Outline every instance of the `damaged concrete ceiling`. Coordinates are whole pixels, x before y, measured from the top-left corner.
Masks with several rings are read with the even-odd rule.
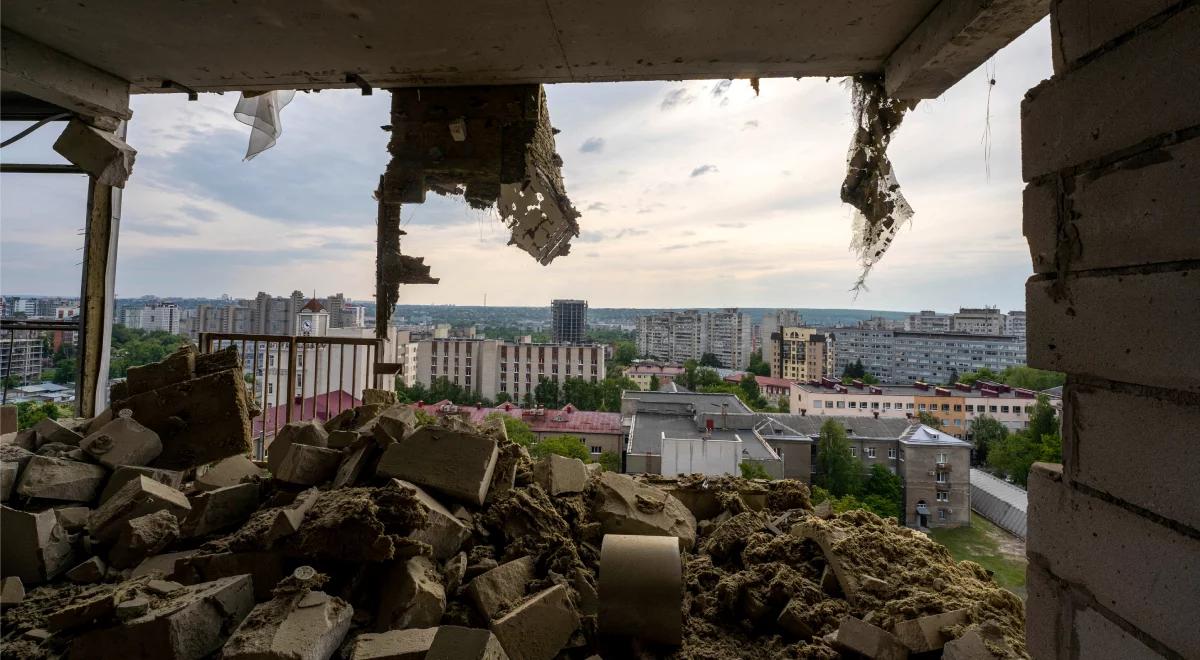
[[[197,91],[354,87],[345,77],[351,72],[376,87],[795,76],[832,76],[889,71],[893,78],[931,75],[942,89],[912,92],[934,96],[1047,13],[1047,0],[873,0],[849,2],[748,0],[699,3],[683,0],[583,3],[564,0],[417,3],[376,0],[266,0],[250,3],[210,0],[186,2],[44,0],[36,3],[6,3],[2,22],[4,27],[132,83],[134,93],[163,91],[163,81],[174,81]]]

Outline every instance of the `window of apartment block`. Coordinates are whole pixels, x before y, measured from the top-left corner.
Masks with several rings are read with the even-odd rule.
[[[959,419],[954,419],[953,422],[955,426],[961,426],[961,420]]]
[[[1009,406],[1001,406],[1001,412],[1004,413],[1008,413],[1009,411]]]
[[[949,404],[942,404],[941,406],[941,410],[945,412],[949,412],[950,408]]]
[[[857,447],[850,447],[850,452],[853,457],[857,457],[858,456],[858,452]]]
[[[874,409],[879,409],[879,402],[872,402],[871,404],[871,408]]]
[[[911,410],[914,408],[914,404],[912,403],[908,403],[904,406],[907,410]]]
[[[966,411],[969,412],[974,412],[974,406],[971,404],[967,404],[966,407]]]
[[[923,403],[918,406],[919,411],[926,411],[926,404]]]
[[[936,471],[935,481],[938,483],[947,483],[948,479],[947,476],[947,472],[939,470],[940,471]]]
[[[822,408],[823,401],[819,400],[814,400],[813,403],[814,408]]]
[[[888,458],[894,460],[897,458],[897,449],[895,448],[889,448],[888,451]]]
[[[600,446],[591,446],[590,449],[590,453],[595,454],[601,454],[602,452],[602,447]]]
[[[949,492],[936,492],[936,501],[943,502],[949,502]]]
[[[849,408],[854,409],[857,407],[857,402],[853,401],[850,401],[849,404]]]
[[[1024,409],[1024,413],[1028,415],[1032,412],[1032,407],[1030,406],[1025,406]]]
[[[867,447],[866,450],[866,454],[868,458],[876,458],[876,449],[873,447]]]
[[[997,406],[993,405],[992,404],[989,408],[990,412],[995,413],[997,412]]]
[[[891,405],[893,405],[889,402],[884,402],[883,405],[883,410],[887,410],[891,409]]]
[[[961,412],[962,410],[962,405],[958,404],[953,405],[953,410],[956,412]]]
[[[945,509],[939,509],[938,512],[938,516],[940,521],[946,521],[947,519],[947,513]]]
[[[838,409],[844,408],[844,401],[837,401],[837,402],[836,408],[840,408]]]
[[[943,452],[936,454],[936,462],[942,464],[947,463],[948,454]]]

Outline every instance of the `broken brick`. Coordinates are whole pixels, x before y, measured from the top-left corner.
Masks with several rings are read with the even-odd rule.
[[[310,510],[321,492],[313,487],[297,495],[290,507],[279,509],[266,536],[266,542],[273,543],[279,539],[296,533],[300,528],[308,511]]]
[[[137,476],[127,482],[95,511],[89,516],[88,529],[91,536],[101,542],[107,542],[115,539],[120,534],[123,522],[162,510],[168,511],[178,519],[186,518],[191,509],[190,503],[183,493],[143,476]]]
[[[363,404],[367,405],[376,404],[393,405],[397,403],[395,391],[378,389],[366,388],[363,393]]]
[[[189,499],[192,507],[191,511],[181,526],[181,535],[186,538],[201,536],[242,523],[257,509],[259,502],[259,485],[255,483],[243,483],[203,492]]]
[[[25,596],[25,590],[21,578],[17,576],[4,577],[0,587],[0,606],[5,608],[17,605],[21,603]]]
[[[120,466],[114,470],[100,495],[100,502],[104,503],[127,482],[138,476],[144,476],[169,487],[178,490],[183,488],[184,472],[139,466]]]
[[[534,477],[550,495],[582,492],[587,486],[589,475],[584,463],[578,459],[551,454],[538,461],[534,466]]]
[[[534,577],[534,557],[527,556],[503,564],[472,579],[466,586],[466,593],[484,619],[491,620],[512,603],[518,602],[524,597],[526,586]]]
[[[376,445],[369,440],[364,440],[356,447],[345,452],[333,477],[332,488],[339,488],[355,484],[378,451]]]
[[[68,605],[49,614],[46,622],[49,629],[56,632],[91,624],[101,619],[107,618],[114,613],[116,605],[115,593],[111,588],[97,587],[85,597],[75,599]]]
[[[54,509],[55,514],[60,525],[68,532],[74,532],[83,529],[86,525],[88,517],[92,511],[88,507],[76,506],[67,506]]]
[[[909,654],[909,649],[894,636],[886,631],[852,616],[846,616],[841,619],[834,641],[835,646],[845,651],[856,653],[872,660],[905,660]]]
[[[139,466],[148,464],[162,453],[162,444],[157,433],[143,426],[131,418],[128,410],[122,410],[119,417],[83,439],[80,444],[81,449],[105,466],[111,469],[124,465]]]
[[[631,476],[612,472],[603,472],[595,482],[597,487],[592,500],[592,514],[599,523],[604,534],[674,536],[679,539],[681,550],[688,550],[695,544],[696,524],[693,514],[677,499],[661,489],[635,481]]]
[[[242,575],[252,576],[252,587],[256,599],[263,600],[271,598],[273,589],[284,578],[283,559],[281,553],[269,551],[251,551],[245,552],[206,554],[195,554],[176,560],[174,578],[186,584],[195,584],[227,577]]]
[[[212,490],[240,484],[247,480],[262,474],[262,470],[247,457],[242,455],[228,457],[209,465],[202,471],[198,471],[198,475],[195,480],[197,490]]]
[[[394,478],[391,483],[396,487],[406,489],[413,492],[426,513],[429,522],[425,528],[412,532],[408,538],[429,544],[433,550],[433,557],[438,560],[445,560],[458,552],[463,543],[470,535],[471,531],[465,524],[425,491],[414,484]]]
[[[71,565],[74,553],[70,538],[58,523],[56,515],[52,509],[38,512],[28,512],[1,506],[0,514],[0,567],[5,577],[17,576],[27,585],[40,583],[56,576]]]
[[[375,624],[378,631],[402,628],[420,628],[437,626],[445,611],[447,599],[437,566],[426,556],[416,556],[395,564],[389,569],[385,584],[381,590],[380,601]]]
[[[383,633],[362,633],[355,638],[350,660],[424,660],[439,628],[431,627],[388,631]]]
[[[66,427],[56,419],[45,418],[32,427],[36,435],[38,448],[45,444],[54,443],[63,444],[77,447],[82,439],[82,435],[77,432]]]
[[[65,575],[70,581],[83,584],[88,584],[101,581],[105,576],[107,572],[107,567],[104,562],[100,557],[94,556],[67,571]]]
[[[228,640],[222,651],[222,658],[229,660],[328,660],[337,650],[350,627],[354,608],[342,600],[317,591],[300,594],[292,593],[281,594],[270,601],[256,606]]]
[[[946,642],[953,638],[943,633],[943,629],[950,627],[964,625],[968,622],[969,610],[964,608],[942,613],[935,614],[899,622],[893,627],[893,634],[914,653],[928,652],[942,649]]]
[[[104,468],[93,464],[36,455],[31,458],[21,473],[16,486],[16,493],[28,497],[77,502],[88,502],[96,498],[108,474]]]
[[[286,458],[289,448],[294,444],[298,444],[324,448],[328,446],[328,433],[317,420],[289,422],[279,430],[267,447],[267,460],[268,468],[274,475],[279,472],[282,461]]]
[[[508,656],[514,660],[552,660],[563,648],[580,625],[579,616],[570,601],[566,585],[556,585],[535,595],[499,619],[492,621],[491,630],[496,635]]]
[[[777,619],[777,623],[781,629],[794,638],[807,641],[812,639],[814,632],[810,626],[805,615],[805,611],[811,608],[799,598],[792,598],[781,612]]]
[[[335,475],[342,459],[342,451],[293,442],[288,445],[283,456],[272,471],[272,476],[278,480],[294,484],[311,486],[321,484],[332,479]]]
[[[440,626],[437,630],[425,660],[510,660],[497,637],[490,630],[451,626]]]
[[[450,431],[436,426],[423,426],[402,441],[389,445],[380,459],[377,471],[380,475],[402,479],[433,489],[470,504],[483,505],[498,455],[496,440],[480,434]]]
[[[132,568],[149,556],[156,554],[180,537],[179,522],[170,510],[159,510],[152,513],[122,521],[114,543],[108,555],[110,563],[117,568]]]
[[[100,129],[89,125],[78,118],[73,118],[53,145],[55,151],[90,175],[101,185],[123,188],[127,179],[131,175],[137,151],[113,132]]]
[[[169,579],[175,576],[176,561],[198,554],[197,549],[177,552],[159,554],[145,559],[134,568],[130,576],[132,579],[154,573]]]

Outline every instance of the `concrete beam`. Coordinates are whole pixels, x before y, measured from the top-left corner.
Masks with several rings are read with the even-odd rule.
[[[884,65],[885,90],[893,97],[903,99],[921,99],[936,98],[1045,16],[1049,9],[1049,0],[942,0],[890,55]]]
[[[130,83],[8,29],[4,29],[0,35],[0,85],[7,91],[19,92],[50,103],[85,117],[103,117],[126,120],[132,116],[129,106]]]

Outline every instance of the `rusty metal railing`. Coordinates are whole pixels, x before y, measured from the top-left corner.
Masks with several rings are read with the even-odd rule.
[[[327,420],[346,409],[359,405],[363,388],[380,386],[385,376],[375,367],[382,350],[382,341],[374,338],[344,337],[324,337],[231,333],[199,333],[199,352],[208,353],[234,345],[242,358],[244,378],[251,396],[260,411],[252,420],[256,459],[263,460],[269,440],[283,425],[293,421]]]

